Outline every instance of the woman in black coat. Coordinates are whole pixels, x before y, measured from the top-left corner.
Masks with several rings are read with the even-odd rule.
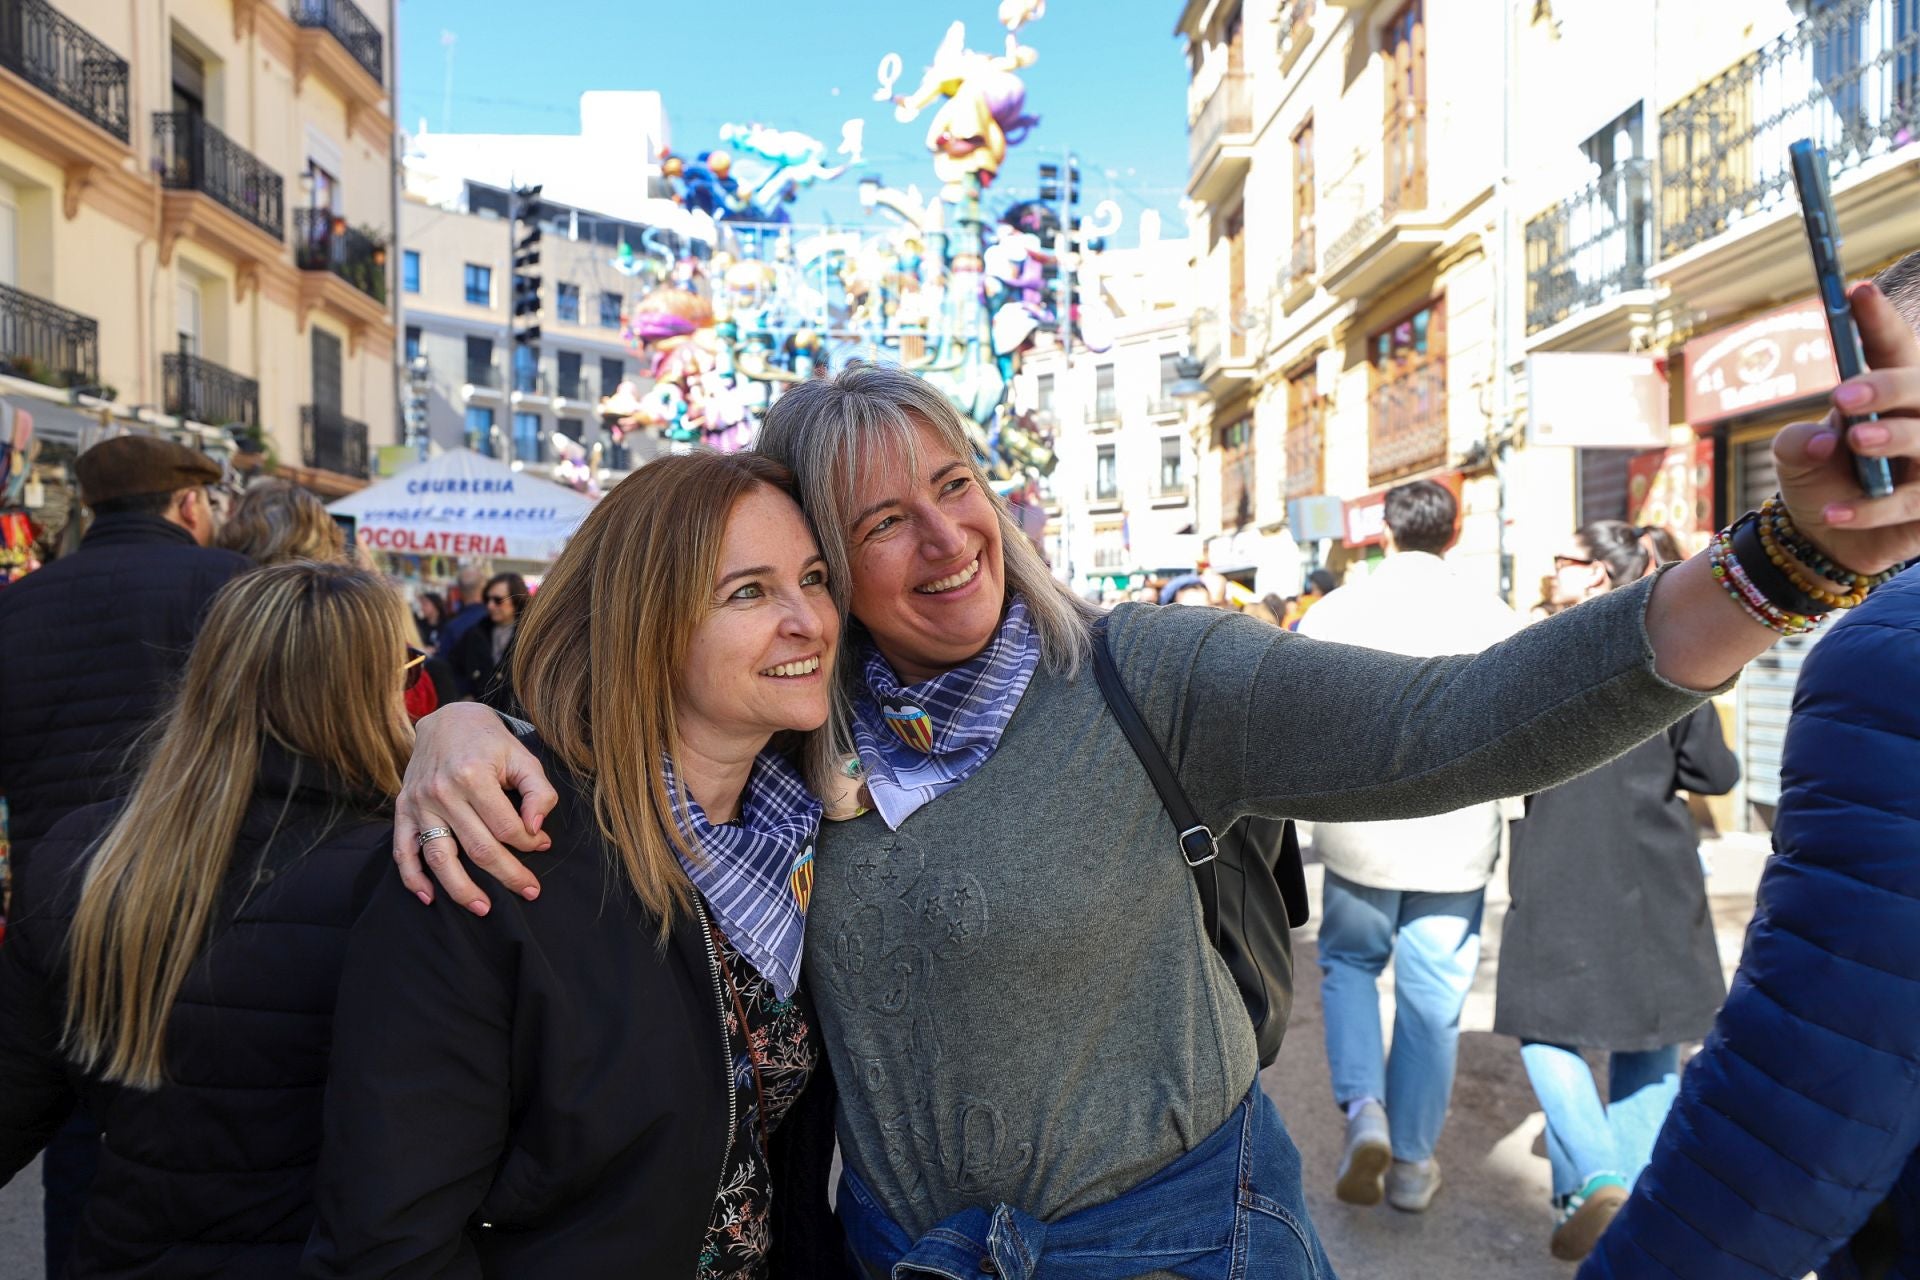
[[[531,600],[527,582],[518,574],[506,573],[494,576],[486,583],[482,597],[488,616],[465,631],[453,648],[450,660],[465,695],[503,712],[516,710],[510,678],[513,638]]]
[[[293,1275],[309,1230],[331,1019],[350,927],[389,861],[392,803],[412,742],[400,694],[411,621],[385,582],[355,567],[293,561],[237,578],[215,600],[152,752],[127,800],[82,808],[53,827],[15,893],[15,915],[0,955],[0,1183],[28,1164],[78,1100],[104,1129],[99,1166],[64,1275],[70,1280],[136,1276],[146,1280],[245,1280]]]
[[[1677,1089],[1679,1045],[1705,1036],[1726,993],[1698,850],[1699,835],[1681,792],[1724,794],[1737,783],[1740,770],[1709,704],[1604,767],[1528,800],[1526,817],[1512,828],[1511,897],[1500,948],[1495,1031],[1521,1039],[1523,1060],[1545,1115],[1557,1221],[1551,1245],[1554,1256],[1574,1261],[1589,1252],[1644,1166]],[[1556,590],[1566,605],[1639,579],[1654,568],[1661,532],[1603,520],[1580,529],[1568,553],[1556,557]],[[1605,1102],[1579,1050],[1602,1050],[1611,1054]]]
[[[809,790],[836,777],[824,734],[839,619],[824,567],[782,467],[756,455],[700,453],[657,460],[595,505],[520,624],[514,674],[534,735],[527,741],[559,793],[542,829],[550,844],[537,901],[502,900],[484,918],[442,895],[423,906],[390,875],[356,926],[341,986],[314,1231],[304,1263],[308,1277],[645,1277],[651,1280],[844,1276],[844,1256],[826,1195],[833,1113],[811,1003],[795,984],[821,806]],[[428,860],[454,849],[445,831],[420,833]]]

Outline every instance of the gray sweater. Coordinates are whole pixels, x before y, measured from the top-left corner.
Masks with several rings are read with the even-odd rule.
[[[839,1086],[842,1154],[915,1238],[960,1208],[1007,1201],[1046,1221],[1115,1197],[1187,1151],[1223,1122],[1256,1078],[1255,1038],[1229,973],[1204,937],[1199,901],[1163,810],[1088,671],[1075,680],[1037,673],[995,753],[972,779],[890,830],[877,815],[825,825],[804,960]],[[1552,786],[1615,757],[1697,706],[1704,696],[1659,679],[1643,623],[1651,581],[1582,604],[1476,656],[1417,659],[1315,641],[1224,611],[1124,605],[1114,611],[1110,636],[1123,679],[1203,816],[1218,828],[1246,812],[1335,822],[1419,816]]]

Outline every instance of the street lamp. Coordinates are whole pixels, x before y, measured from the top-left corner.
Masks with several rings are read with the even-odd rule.
[[[1175,369],[1178,378],[1167,389],[1167,393],[1173,397],[1185,401],[1196,401],[1206,398],[1210,394],[1206,385],[1201,379],[1204,368],[1200,361],[1190,356],[1181,356],[1176,360]]]

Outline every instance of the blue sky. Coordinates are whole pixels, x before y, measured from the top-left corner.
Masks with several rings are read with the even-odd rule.
[[[400,0],[401,124],[466,132],[572,132],[578,128],[577,95],[590,89],[655,89],[665,96],[675,150],[686,155],[719,145],[717,130],[724,121],[757,121],[810,133],[836,147],[845,119],[866,119],[866,166],[896,186],[936,187],[924,145],[925,115],[911,125],[894,122],[890,105],[873,101],[882,55],[897,52],[904,67],[896,93],[912,89],[950,22],[963,20],[973,49],[999,48],[1004,39],[994,0],[817,0],[811,5],[774,4],[764,0]],[[1027,110],[1042,122],[1009,156],[988,202],[991,209],[1035,192],[1038,164],[1072,147],[1080,157],[1086,209],[1103,197],[1117,200],[1127,221],[1115,244],[1131,244],[1139,212],[1158,208],[1171,235],[1180,231],[1179,201],[1186,173],[1185,72],[1178,39],[1171,35],[1180,0],[1050,0],[1047,15],[1021,32],[1040,58],[1027,72]],[[796,221],[859,218],[852,174],[832,186],[816,186],[791,208]],[[449,121],[443,30],[455,35]]]

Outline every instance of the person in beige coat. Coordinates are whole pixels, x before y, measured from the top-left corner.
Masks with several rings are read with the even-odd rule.
[[[1425,818],[1316,825],[1312,847],[1326,869],[1319,945],[1326,1043],[1335,1101],[1347,1115],[1347,1136],[1335,1191],[1341,1201],[1375,1206],[1383,1197],[1398,1210],[1423,1212],[1442,1181],[1434,1150],[1445,1121],[1454,1076],[1460,1015],[1478,963],[1485,888],[1500,850],[1502,805],[1492,801]],[[1522,622],[1498,597],[1463,580],[1439,557],[1455,540],[1459,505],[1443,485],[1422,479],[1391,489],[1384,500],[1388,557],[1369,577],[1334,590],[1301,621],[1300,632],[1313,637],[1418,657],[1476,653],[1512,635]],[[1395,969],[1395,1028],[1391,1056],[1386,1053],[1376,984],[1390,957]]]

